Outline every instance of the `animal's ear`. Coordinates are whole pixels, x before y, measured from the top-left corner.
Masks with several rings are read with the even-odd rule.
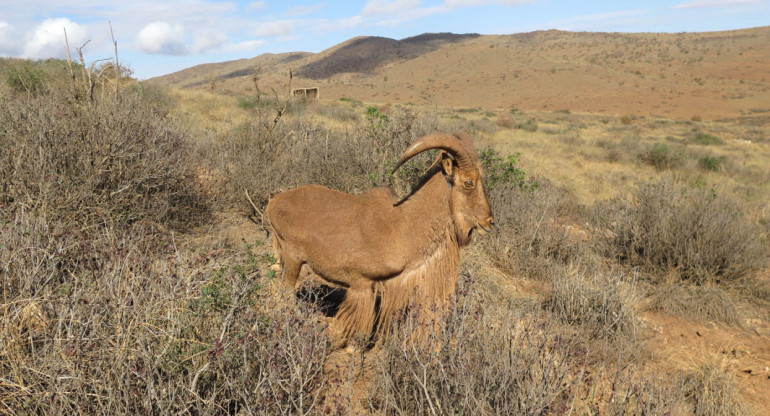
[[[444,152],[442,152],[441,158],[443,170],[445,174],[449,177],[451,177],[453,173],[454,166],[453,165],[454,161],[455,160],[450,157],[448,153]]]

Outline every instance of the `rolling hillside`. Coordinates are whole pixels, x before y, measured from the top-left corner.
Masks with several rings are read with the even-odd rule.
[[[254,92],[252,76],[256,67],[260,69],[260,89],[284,91],[289,69],[294,70],[294,87],[319,86],[323,99],[349,98],[375,103],[407,103],[453,107],[479,107],[493,109],[553,110],[613,114],[630,114],[679,118],[719,119],[741,117],[763,125],[770,117],[770,26],[736,31],[699,33],[657,34],[596,33],[547,31],[508,35],[485,35],[425,34],[400,40],[377,37],[358,37],[316,54],[302,52],[263,55],[250,59],[198,66],[151,80],[180,88],[212,88],[225,93],[249,94]]]

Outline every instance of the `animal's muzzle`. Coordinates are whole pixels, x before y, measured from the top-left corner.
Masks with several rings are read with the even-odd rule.
[[[478,229],[479,234],[484,235],[492,231],[492,227],[494,224],[494,217],[489,217],[487,220],[478,224]]]

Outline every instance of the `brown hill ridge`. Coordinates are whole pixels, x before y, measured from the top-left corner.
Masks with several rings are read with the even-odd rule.
[[[217,79],[216,89],[241,95],[253,93],[252,70],[260,67],[260,86],[280,90],[285,87],[288,70],[295,70],[294,87],[318,86],[324,99],[350,98],[373,103],[407,103],[453,107],[480,107],[490,109],[559,110],[613,114],[657,115],[674,118],[750,118],[759,124],[766,124],[770,118],[770,30],[770,26],[733,31],[696,33],[608,33],[545,31],[508,35],[487,35],[425,34],[400,40],[377,37],[357,37],[316,54],[301,52],[275,55],[267,54],[250,59],[198,66],[157,78],[152,81],[184,88],[208,88],[206,80]]]
[[[481,36],[477,34],[468,34],[460,35],[448,33],[437,33],[435,34],[425,34],[400,40],[381,37],[357,37],[348,41],[328,52],[321,58],[308,63],[296,70],[297,75],[312,79],[321,79],[328,78],[341,73],[363,73],[370,74],[385,64],[407,61],[441,48],[449,44]]]

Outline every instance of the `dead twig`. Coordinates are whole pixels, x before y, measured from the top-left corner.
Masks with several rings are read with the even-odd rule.
[[[109,22],[111,35],[114,47],[115,55],[115,61],[114,65],[115,75],[115,94],[117,95],[119,91],[120,75],[121,70],[120,69],[118,57],[118,50],[117,41],[115,40],[112,25],[110,20]]]
[[[267,231],[266,222],[266,217],[263,212],[259,209],[253,201],[249,194],[248,189],[245,189],[245,194],[247,199],[254,211],[258,214],[259,214],[259,222],[258,224],[256,220],[252,219],[253,222],[259,225],[266,231]]]

